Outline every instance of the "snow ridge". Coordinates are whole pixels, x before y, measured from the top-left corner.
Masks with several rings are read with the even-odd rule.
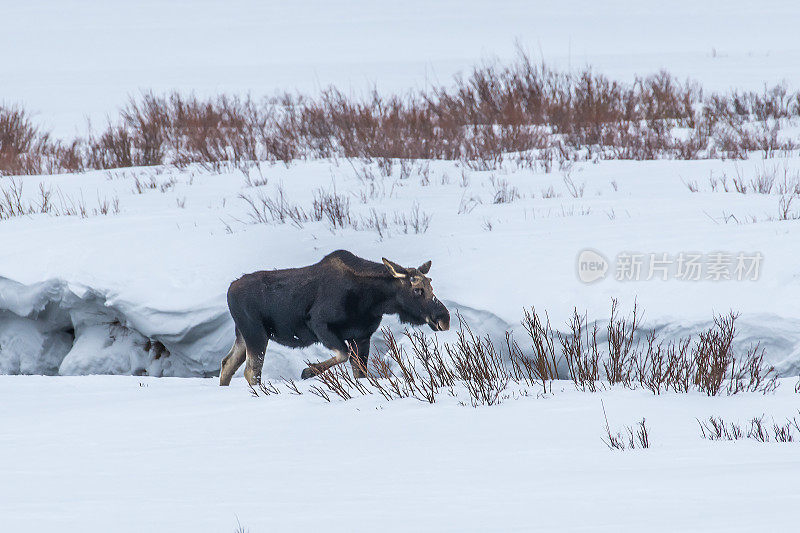
[[[91,374],[137,375],[185,377],[208,377],[218,374],[219,363],[233,338],[233,325],[226,309],[212,306],[194,309],[164,311],[115,299],[111,292],[73,284],[61,279],[52,279],[28,286],[0,276],[0,374],[86,375]],[[800,320],[761,314],[741,318],[737,323],[739,334],[734,344],[735,352],[740,353],[757,342],[766,350],[767,360],[774,365],[781,376],[795,376],[800,370]],[[481,336],[488,336],[498,347],[504,344],[506,331],[510,331],[525,352],[530,351],[522,325],[509,323],[490,312],[446,301],[448,308]],[[268,347],[270,354],[265,366],[265,377],[297,376],[307,360],[325,356],[323,347],[316,346],[300,351],[273,344]],[[640,331],[642,338],[647,332],[655,330],[661,340],[673,341],[693,335],[711,326],[710,321],[687,323],[651,323]],[[405,328],[395,317],[387,317],[384,323],[400,339]],[[598,320],[599,342],[604,345],[607,321]],[[455,332],[440,335],[443,341],[454,341]],[[373,339],[377,349],[383,349],[379,332]],[[558,368],[566,376],[566,368]]]

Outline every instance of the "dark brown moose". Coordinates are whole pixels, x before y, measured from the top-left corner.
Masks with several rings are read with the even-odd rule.
[[[299,268],[257,272],[245,275],[232,283],[227,294],[228,305],[235,324],[235,342],[221,364],[220,385],[229,385],[233,375],[246,359],[245,376],[250,385],[259,384],[267,345],[270,340],[289,347],[305,347],[318,342],[333,352],[333,358],[309,365],[300,376],[307,379],[349,359],[352,352],[360,361],[350,360],[355,377],[363,377],[362,369],[367,369],[371,335],[379,328],[383,315],[397,314],[402,322],[417,325],[427,324],[435,331],[449,330],[450,316],[446,307],[433,293],[430,279],[426,276],[431,266],[430,260],[417,268],[405,268],[384,258],[381,264],[360,258],[347,251],[340,250],[331,253],[315,264]]]

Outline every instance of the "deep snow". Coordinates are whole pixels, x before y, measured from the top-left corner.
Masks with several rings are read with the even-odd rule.
[[[433,406],[411,399],[384,402],[377,395],[329,404],[310,394],[252,398],[240,378],[228,388],[219,388],[214,380],[100,376],[63,378],[0,376],[0,527],[4,531],[235,531],[238,520],[249,532],[322,530],[331,531],[791,531],[800,499],[798,443],[713,442],[702,439],[696,419],[713,415],[740,422],[766,413],[766,421],[798,416],[794,379],[786,379],[775,394],[709,398],[699,394],[652,396],[649,392],[617,390],[593,394],[574,392],[569,383],[556,384],[553,395],[510,400],[498,406],[473,409],[443,400]],[[613,452],[602,443],[604,423],[601,399],[613,430],[646,419],[652,445],[649,449]]]

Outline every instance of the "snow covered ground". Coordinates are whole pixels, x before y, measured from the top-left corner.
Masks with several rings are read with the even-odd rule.
[[[741,347],[760,342],[782,375],[797,375],[800,365],[800,285],[795,254],[800,220],[778,220],[781,195],[712,191],[708,177],[728,175],[728,188],[736,175],[748,183],[767,172],[776,172],[775,190],[783,179],[800,181],[800,158],[782,158],[764,161],[756,156],[750,161],[676,161],[580,163],[565,171],[543,172],[517,168],[512,162],[495,171],[475,171],[455,162],[393,164],[391,176],[383,176],[378,165],[344,161],[315,161],[219,171],[160,169],[134,169],[66,176],[16,178],[26,200],[35,205],[42,186],[51,192],[56,207],[84,202],[88,217],[39,214],[3,220],[0,231],[6,250],[1,264],[0,325],[0,370],[5,373],[110,373],[185,376],[212,375],[232,341],[232,326],[224,298],[229,283],[245,272],[310,264],[336,249],[345,248],[374,261],[386,257],[410,266],[431,259],[436,294],[480,332],[496,335],[517,328],[526,306],[548,312],[553,325],[561,329],[575,306],[592,320],[608,319],[611,298],[618,298],[626,311],[638,300],[647,325],[674,339],[707,327],[714,314],[738,311]],[[311,213],[315,195],[334,192],[349,203],[352,226],[333,229],[327,220],[287,223],[254,223],[251,202],[262,211],[261,199],[277,201],[282,190],[287,203]],[[271,345],[265,371],[271,377],[298,375],[305,358],[323,355],[313,348],[302,353]],[[585,249],[596,250],[610,262],[606,278],[589,285],[578,279],[577,257]],[[679,254],[701,253],[705,262],[699,281],[677,279]],[[625,254],[643,254],[639,281],[618,279]],[[717,251],[731,255],[727,273],[734,279],[714,281],[710,268]],[[737,279],[736,258],[741,252],[747,259],[762,254],[757,271]],[[670,261],[666,282],[657,269],[650,280],[650,253]],[[429,219],[427,230],[416,233],[401,220]],[[104,202],[118,203],[118,213],[92,214]],[[380,233],[365,226],[376,216],[387,223]],[[573,198],[568,183],[583,191]],[[161,358],[157,341],[169,354]],[[697,193],[686,185],[697,182]],[[499,195],[509,201],[494,204]]]
[[[373,396],[329,404],[310,394],[252,398],[240,378],[229,388],[219,388],[214,380],[99,376],[76,378],[0,376],[0,480],[0,527],[5,531],[235,531],[238,521],[248,531],[562,531],[792,531],[800,501],[798,443],[760,443],[753,440],[714,442],[702,439],[697,420],[713,415],[739,422],[765,414],[768,422],[800,417],[793,379],[786,379],[775,394],[709,398],[698,394],[653,396],[649,392],[620,390],[593,394],[574,392],[569,383],[556,384],[553,395],[510,400],[500,405],[474,409],[446,401],[431,406],[413,399],[384,402]],[[604,443],[603,400],[612,432],[646,418],[651,448],[611,452]]]
[[[70,175],[1,178],[0,189],[39,211],[45,193],[54,209],[0,221],[0,531],[235,531],[239,522],[247,531],[374,530],[721,531],[793,530],[800,498],[797,443],[713,442],[701,438],[697,420],[714,415],[742,423],[762,414],[769,423],[800,416],[795,385],[800,368],[800,200],[784,191],[800,181],[800,156],[761,159],[757,152],[748,161],[588,161],[546,172],[506,163],[496,170],[476,170],[456,162],[393,162],[390,170],[358,161],[322,160],[242,168],[138,168]],[[357,95],[372,88],[400,92],[442,81],[484,59],[512,57],[516,40],[535,57],[566,70],[590,66],[621,80],[665,69],[700,80],[706,89],[756,89],[782,81],[800,88],[797,2],[639,2],[561,2],[557,7],[531,2],[225,2],[107,2],[35,0],[0,4],[0,61],[0,100],[40,112],[36,119],[62,137],[84,131],[87,115],[97,127],[139,89],[268,94],[281,90],[313,91],[332,83]],[[759,342],[783,378],[775,394],[708,398],[698,393],[653,396],[645,390],[615,389],[588,395],[563,381],[548,395],[515,396],[497,406],[472,408],[444,395],[434,406],[411,399],[384,402],[377,395],[327,403],[308,392],[253,398],[241,377],[223,390],[213,377],[234,336],[224,297],[229,283],[244,272],[309,264],[340,247],[376,261],[385,256],[407,266],[430,260],[436,295],[482,334],[520,333],[519,321],[526,306],[547,312],[554,327],[563,328],[574,307],[593,320],[607,320],[612,297],[628,312],[637,300],[647,327],[671,341],[707,328],[714,314],[739,311],[737,350]],[[309,213],[320,194],[336,194],[349,202],[351,224],[333,229],[328,220],[276,223],[263,204],[281,198]],[[305,360],[328,356],[318,347],[297,351],[269,345],[264,378],[298,377]],[[652,448],[615,452],[605,447],[602,399],[613,431],[646,419]],[[730,254],[729,274],[736,276],[736,257],[759,258],[758,271],[717,281],[709,270],[717,253]],[[594,284],[581,282],[578,256],[589,249],[609,268]],[[702,280],[678,280],[679,257],[702,257]],[[648,270],[652,255],[670,260],[666,281]],[[625,260],[644,260],[638,281],[626,280]],[[770,193],[755,193],[753,185],[774,175]],[[734,192],[734,177],[749,187],[746,195]],[[798,124],[781,132],[798,140]],[[384,323],[399,332],[403,328],[391,317]]]

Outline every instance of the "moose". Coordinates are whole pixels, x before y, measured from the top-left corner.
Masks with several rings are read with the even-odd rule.
[[[416,268],[405,268],[385,258],[379,263],[364,259],[342,249],[329,254],[317,263],[305,267],[256,272],[242,276],[231,284],[227,294],[229,310],[235,325],[235,342],[221,363],[220,386],[229,385],[236,370],[246,361],[244,376],[250,385],[259,385],[268,340],[299,349],[319,342],[334,355],[325,361],[310,364],[301,374],[302,379],[310,378],[350,359],[354,377],[362,378],[367,367],[371,336],[379,327],[383,315],[396,314],[402,322],[417,325],[427,324],[435,331],[449,330],[450,321],[449,310],[433,293],[430,277],[426,276],[431,266],[431,260]]]

